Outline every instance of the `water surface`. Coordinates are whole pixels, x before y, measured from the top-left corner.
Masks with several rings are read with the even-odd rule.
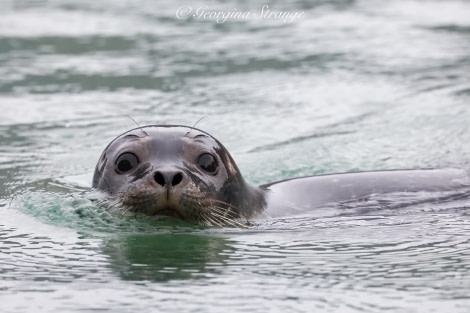
[[[364,170],[466,166],[470,157],[470,76],[470,1],[251,1],[205,1],[209,10],[259,12],[264,5],[279,11],[304,12],[303,17],[288,24],[276,19],[232,19],[223,23],[201,18],[177,19],[176,11],[193,3],[166,1],[3,1],[0,5],[0,265],[1,312],[94,312],[178,311],[193,312],[468,312],[470,308],[470,202],[459,197],[443,203],[422,203],[395,210],[379,202],[364,203],[364,208],[346,208],[342,214],[312,214],[254,222],[250,229],[210,229],[170,220],[156,221],[111,214],[86,198],[97,158],[110,140],[136,125],[127,115],[142,124],[192,124],[207,115],[197,126],[214,135],[229,149],[248,182],[255,185],[297,176]]]

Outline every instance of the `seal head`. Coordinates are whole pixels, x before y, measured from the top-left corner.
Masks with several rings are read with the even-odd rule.
[[[237,225],[240,218],[249,218],[264,210],[265,202],[263,191],[249,186],[244,180],[232,157],[219,141],[199,129],[181,126],[168,126],[152,125],[131,130],[114,139],[103,152],[96,167],[93,179],[93,187],[106,192],[125,206],[131,212],[139,212],[151,216],[170,216],[198,224],[219,226],[228,225]]]

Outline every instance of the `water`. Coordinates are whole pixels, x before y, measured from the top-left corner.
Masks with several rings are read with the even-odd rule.
[[[189,4],[169,1],[49,1],[2,1],[0,5],[0,277],[0,312],[70,312],[87,311],[135,312],[139,311],[232,312],[468,312],[470,308],[470,201],[460,198],[441,204],[425,203],[394,211],[373,203],[363,204],[367,209],[320,217],[312,215],[258,221],[249,229],[209,229],[169,220],[159,221],[115,216],[95,206],[86,196],[98,157],[110,139],[135,126],[128,114],[141,124],[193,124],[203,116],[209,116],[197,125],[220,139],[231,152],[249,183],[258,184],[304,175],[381,169],[438,167],[467,164],[470,159],[470,82],[470,2],[466,1],[219,1],[204,1],[208,9],[258,13],[265,4],[273,10],[305,13],[290,24],[275,18],[230,19],[223,23],[204,18],[176,19],[176,10]]]

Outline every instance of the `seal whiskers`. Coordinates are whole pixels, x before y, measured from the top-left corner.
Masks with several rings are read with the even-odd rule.
[[[200,221],[208,226],[216,226],[220,227],[225,226],[230,226],[243,228],[247,228],[245,225],[237,221],[240,217],[238,213],[238,209],[234,206],[229,203],[220,200],[214,199],[212,195],[205,194],[201,197],[194,197],[194,195],[185,195],[186,199],[193,199],[193,204],[197,204],[197,206],[193,206],[193,211],[196,220]]]
[[[227,218],[226,216],[218,214],[215,210],[209,214],[217,218],[221,221],[222,221],[224,225],[225,225],[242,228],[247,228],[249,227],[233,219]]]

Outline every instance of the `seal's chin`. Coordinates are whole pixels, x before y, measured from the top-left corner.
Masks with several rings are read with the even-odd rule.
[[[184,220],[184,217],[176,210],[172,208],[168,207],[161,209],[156,211],[151,214],[147,214],[153,217],[170,217],[178,219]]]

